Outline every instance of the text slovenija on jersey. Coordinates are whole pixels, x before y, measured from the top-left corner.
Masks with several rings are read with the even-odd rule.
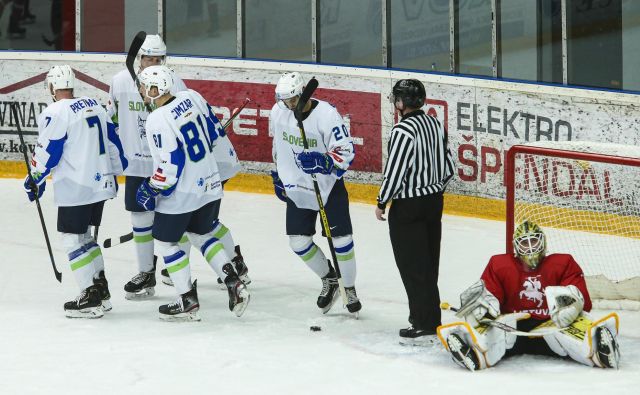
[[[161,190],[161,196],[158,197],[155,211],[168,214],[176,214],[190,212],[222,197],[221,181],[214,153],[214,146],[223,132],[221,124],[201,95],[193,90],[177,92],[174,98],[152,112],[147,119],[147,138],[153,159],[154,173],[149,182],[153,187]]]
[[[113,78],[110,88],[107,110],[109,115],[118,128],[118,134],[123,146],[125,155],[128,161],[129,165],[124,174],[128,176],[149,177],[153,174],[152,159],[146,139],[145,123],[149,114],[146,109],[135,84],[127,69],[117,73]],[[172,73],[174,83],[171,90],[172,94],[187,89],[182,80]]]
[[[590,311],[592,306],[582,270],[570,254],[551,254],[545,258],[534,271],[526,271],[518,259],[512,254],[499,254],[491,258],[481,277],[486,287],[499,301],[501,313],[525,312],[530,313],[533,318],[542,319],[549,319],[549,313],[546,298],[544,291],[547,286],[562,286],[575,285],[580,291],[584,298],[584,311]]]
[[[115,197],[116,191],[114,176],[122,171],[122,167],[127,167],[121,161],[121,146],[112,124],[107,121],[109,116],[97,100],[86,97],[60,100],[49,105],[38,117],[38,127],[39,135],[32,161],[32,172],[46,173],[51,170],[54,189],[54,200],[57,206],[72,206],[83,205],[101,201]]]
[[[303,151],[303,141],[293,111],[281,107],[277,102],[273,107],[270,114],[270,132],[273,136],[273,156],[279,176],[283,183],[287,196],[300,208],[319,210],[312,179],[310,175],[303,172],[296,157]],[[309,146],[309,150],[329,154],[333,160],[335,168],[331,174],[316,174],[318,184],[324,205],[336,181],[341,178],[352,162],[355,155],[355,150],[350,134],[337,110],[328,103],[320,100],[312,99],[318,103],[303,122],[305,132]]]

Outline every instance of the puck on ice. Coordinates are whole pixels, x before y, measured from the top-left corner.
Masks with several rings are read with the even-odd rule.
[[[310,326],[310,330],[313,331],[321,331],[321,327],[319,326]]]

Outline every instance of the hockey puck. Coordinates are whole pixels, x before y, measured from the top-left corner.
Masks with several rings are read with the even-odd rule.
[[[321,327],[319,326],[310,326],[310,330],[315,332],[320,331],[321,331]]]

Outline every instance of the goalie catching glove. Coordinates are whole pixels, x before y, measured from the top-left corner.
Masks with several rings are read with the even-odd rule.
[[[572,284],[568,286],[546,286],[545,291],[550,318],[558,328],[565,328],[572,324],[578,317],[583,310],[584,304],[584,297],[578,288]]]

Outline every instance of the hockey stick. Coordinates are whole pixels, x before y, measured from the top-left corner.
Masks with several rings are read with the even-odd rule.
[[[104,240],[103,245],[104,248],[110,248],[117,245],[130,241],[134,238],[133,231],[124,235],[120,236],[114,240],[112,238],[108,238]],[[227,121],[223,126],[223,130],[225,130],[246,106],[251,100],[248,98],[246,98],[241,106],[235,110]]]
[[[331,232],[319,187],[315,174],[311,174],[320,214],[322,225],[326,236],[333,261],[335,265],[335,270],[340,292],[344,305],[347,306],[347,297],[340,270],[331,234]],[[297,121],[303,144],[304,152],[308,152],[309,146],[303,124],[303,110],[307,103],[318,86],[318,81],[313,77],[307,84],[304,89],[294,111],[294,115]]]
[[[140,84],[134,69],[134,61],[144,42],[147,34],[143,31],[139,31],[136,35],[132,41],[125,61],[126,67],[135,83],[136,87],[141,98],[148,113],[152,111],[148,103],[144,103],[144,97],[140,94],[139,90]]]
[[[35,200],[39,216],[45,239],[49,255],[56,279],[61,283],[62,275],[57,269],[52,251],[51,244],[49,238],[38,195],[38,187],[33,179],[31,175],[31,169],[27,153],[28,148],[25,143],[18,115],[18,103],[14,102],[10,107],[14,117],[23,153],[30,185],[30,187],[34,192]]]
[[[223,126],[223,130],[227,130],[226,129],[231,123],[239,114],[246,106],[251,100],[248,98],[246,98],[242,105],[234,111],[231,115],[229,119]]]
[[[490,319],[485,318],[477,321],[481,324],[489,326],[494,327],[517,336],[536,337],[542,337],[551,334],[557,333],[563,330],[562,328],[551,329],[542,331],[528,332],[521,331],[516,328],[498,321]],[[458,313],[459,309],[452,306],[446,302],[442,302],[439,307],[443,310],[450,310]]]

